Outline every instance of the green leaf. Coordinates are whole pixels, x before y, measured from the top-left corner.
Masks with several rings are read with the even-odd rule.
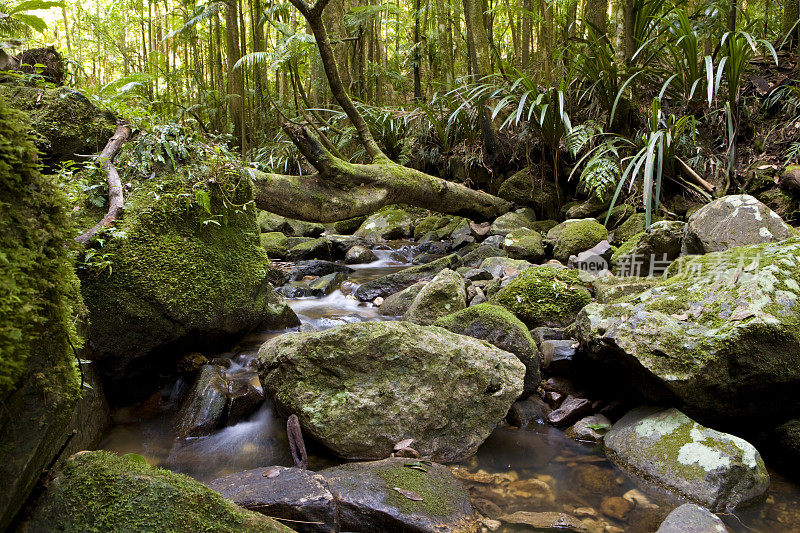
[[[195,191],[195,199],[200,206],[209,214],[212,214],[211,209],[211,200],[208,191],[203,189],[199,189]]]

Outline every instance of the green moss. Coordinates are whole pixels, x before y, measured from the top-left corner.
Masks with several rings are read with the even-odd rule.
[[[565,264],[570,256],[589,249],[608,237],[606,228],[593,219],[581,219],[579,220],[568,220],[551,229],[547,234],[547,239],[553,246],[553,254],[555,258]]]
[[[279,258],[284,257],[287,251],[287,246],[288,238],[283,233],[277,232],[260,233],[260,242],[261,246],[270,257],[277,257]]]
[[[575,316],[591,299],[588,291],[581,282],[576,271],[545,266],[540,266],[527,269],[522,272],[505,287],[500,290],[490,301],[504,307],[513,313],[530,327],[533,327],[548,323],[567,323],[573,320]]]
[[[276,532],[291,530],[259,514],[242,509],[188,476],[149,466],[136,455],[118,456],[107,451],[81,453],[69,460],[45,493],[31,520],[23,526],[23,531],[57,530],[66,532],[149,531],[198,532],[236,532],[243,531]]]
[[[452,502],[456,498],[460,498],[461,494],[455,494],[453,483],[447,483],[420,470],[397,465],[389,465],[384,468],[378,469],[375,473],[387,483],[386,499],[388,503],[395,506],[405,512],[410,513],[422,511],[429,515],[445,517],[457,511]],[[395,487],[415,492],[422,497],[422,501],[414,501],[393,490]]]
[[[35,146],[27,133],[28,121],[24,115],[12,110],[0,97],[0,406],[0,478],[7,482],[0,496],[0,529],[5,528],[61,445],[65,430],[80,392],[75,350],[83,346],[77,330],[82,325],[85,314],[69,248],[73,234],[64,197],[55,180],[40,175]]]
[[[617,249],[612,256],[612,260],[611,261],[612,265],[616,265],[620,260],[623,257],[630,253],[634,249],[641,239],[645,234],[646,234],[643,230],[642,232],[636,234],[630,238],[624,241]]]
[[[429,232],[442,228],[448,225],[452,217],[448,217],[440,215],[432,215],[418,220],[414,230],[414,238],[418,240]]]

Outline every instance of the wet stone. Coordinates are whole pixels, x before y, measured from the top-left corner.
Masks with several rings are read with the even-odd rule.
[[[591,410],[591,402],[584,398],[577,398],[569,395],[564,401],[559,408],[554,410],[547,416],[550,423],[558,427],[568,426],[573,424],[583,417],[589,414]]]
[[[658,529],[656,533],[724,533],[728,531],[721,519],[706,509],[695,504],[688,503],[678,507],[670,513]]]
[[[535,531],[542,532],[567,533],[565,532],[584,533],[589,531],[578,518],[564,513],[552,512],[539,512],[517,511],[515,513],[501,516],[499,520],[504,523],[513,526],[523,526],[527,528],[531,528]]]
[[[179,437],[198,437],[210,434],[221,422],[224,416],[227,403],[227,384],[222,368],[214,365],[204,365],[201,369],[192,388],[183,402],[178,414],[176,432]]]
[[[540,346],[543,367],[551,373],[558,374],[570,374],[575,368],[575,360],[579,343],[571,339],[566,339],[562,340],[551,340],[543,341]]]
[[[538,396],[534,395],[527,399],[515,402],[511,407],[507,416],[509,423],[522,429],[526,428],[530,423],[540,420],[545,420],[552,409],[542,400]]]

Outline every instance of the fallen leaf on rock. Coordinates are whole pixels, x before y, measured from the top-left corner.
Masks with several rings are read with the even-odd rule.
[[[395,486],[393,489],[410,500],[415,501],[423,501],[422,496],[417,493],[413,491],[402,489]]]
[[[410,446],[414,441],[414,439],[408,438],[410,439],[405,439],[396,443],[394,447],[394,451],[397,451]]]
[[[275,478],[279,476],[280,474],[280,469],[276,468],[270,468],[262,472],[262,477],[265,477],[269,479]]]

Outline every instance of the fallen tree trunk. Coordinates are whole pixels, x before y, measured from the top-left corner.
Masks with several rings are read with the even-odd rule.
[[[254,187],[255,204],[258,208],[292,218],[317,222],[331,222],[370,214],[384,206],[392,204],[408,204],[440,212],[459,215],[481,220],[494,218],[510,210],[510,203],[495,196],[468,188],[383,159],[371,164],[352,164],[332,155],[308,127],[286,124],[284,129],[318,173],[306,176],[289,176],[251,171]]]
[[[497,197],[396,164],[383,153],[374,139],[367,124],[350,99],[341,81],[331,45],[321,16],[329,0],[318,0],[311,6],[304,0],[290,0],[305,18],[314,35],[328,83],[334,97],[355,127],[358,138],[371,160],[370,164],[353,164],[333,155],[308,127],[285,123],[284,129],[303,155],[318,172],[309,176],[288,176],[251,171],[257,207],[280,215],[316,222],[330,222],[370,214],[384,206],[397,203],[417,206],[445,213],[456,214],[478,219],[489,219],[504,213],[511,207],[510,203]]]
[[[107,213],[100,222],[84,233],[75,238],[76,242],[86,245],[96,233],[104,227],[108,227],[121,216],[124,209],[124,201],[122,185],[119,175],[113,163],[114,158],[123,144],[131,136],[131,129],[127,124],[119,123],[114,134],[96,159],[101,163],[101,167],[108,173],[109,197],[109,207]]]

